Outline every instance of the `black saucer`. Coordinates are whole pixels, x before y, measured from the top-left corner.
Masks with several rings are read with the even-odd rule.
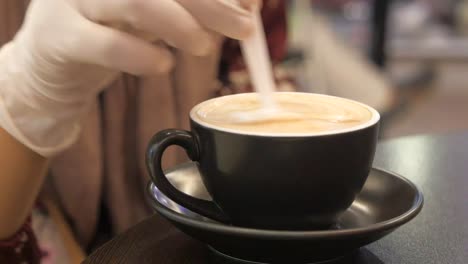
[[[312,231],[308,230],[294,231],[264,230],[231,226],[216,222],[201,216],[186,209],[170,200],[150,183],[148,189],[148,197],[154,209],[170,221],[183,232],[207,244],[217,257],[221,257],[230,263],[326,263],[332,260],[337,260],[363,246],[380,239],[416,216],[422,208],[423,202],[423,195],[414,184],[402,177],[389,172],[373,168],[365,185],[353,204],[339,219],[334,227],[328,230]],[[190,195],[204,199],[211,199],[202,182],[196,166],[192,162],[171,170],[167,175],[172,184],[180,190]]]

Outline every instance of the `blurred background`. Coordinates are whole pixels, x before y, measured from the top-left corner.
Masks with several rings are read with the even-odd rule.
[[[468,129],[467,115],[468,107],[468,1],[459,0],[293,0],[289,2],[289,47],[288,56],[282,64],[281,70],[296,82],[300,90],[323,93],[351,98],[371,105],[378,109],[383,117],[382,138],[388,138],[423,133],[444,133]]]

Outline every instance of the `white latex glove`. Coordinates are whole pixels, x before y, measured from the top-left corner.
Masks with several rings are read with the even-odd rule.
[[[38,153],[46,157],[51,156],[68,147],[77,139],[80,129],[80,119],[98,93],[121,72],[139,75],[151,75],[169,71],[174,63],[166,44],[193,54],[202,56],[208,54],[214,47],[213,33],[239,39],[246,37],[252,29],[252,22],[250,14],[246,9],[259,4],[259,0],[157,0],[32,0],[23,25],[14,39],[0,50],[0,125],[18,140]],[[153,44],[156,39],[160,45]]]

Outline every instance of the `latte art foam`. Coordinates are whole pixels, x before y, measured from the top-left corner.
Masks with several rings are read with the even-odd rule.
[[[370,121],[373,115],[371,111],[366,107],[353,101],[341,98],[314,94],[298,93],[276,93],[274,97],[278,107],[277,111],[278,115],[273,115],[266,119],[252,120],[248,122],[240,122],[236,115],[240,113],[244,115],[253,114],[262,108],[261,102],[255,94],[246,94],[222,97],[205,102],[195,108],[192,117],[197,121],[201,121],[210,125],[232,130],[236,130],[251,133],[257,133],[280,134],[285,133],[292,134],[296,133],[301,134],[331,132],[350,128],[358,126]]]

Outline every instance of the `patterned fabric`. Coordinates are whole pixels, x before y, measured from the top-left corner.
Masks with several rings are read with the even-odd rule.
[[[19,264],[39,264],[42,256],[40,249],[39,249],[37,241],[31,226],[31,220],[30,217],[27,221],[19,231],[9,239],[4,241],[0,241],[0,263]]]

